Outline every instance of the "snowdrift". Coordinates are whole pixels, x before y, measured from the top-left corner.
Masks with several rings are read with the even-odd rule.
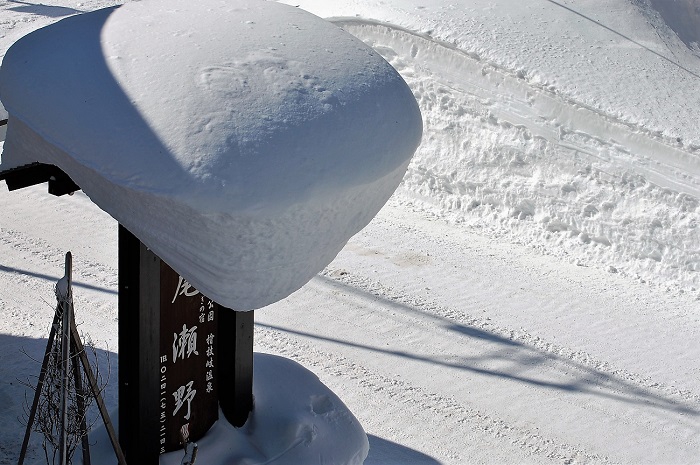
[[[254,361],[254,394],[256,406],[244,428],[236,428],[229,424],[222,414],[204,438],[198,442],[197,463],[261,464],[294,465],[330,464],[337,465],[361,465],[367,457],[369,449],[368,439],[359,422],[342,401],[310,371],[293,361],[274,355],[256,353]],[[115,457],[105,430],[102,425],[90,435],[93,453],[92,458],[93,463],[104,464],[115,463]],[[179,465],[185,453],[181,450],[163,454],[160,459],[160,465]],[[75,460],[78,464],[82,463],[80,454],[76,454]]]
[[[350,237],[366,225],[396,189],[421,138],[422,122],[416,101],[399,74],[372,49],[335,26],[301,10],[281,4],[254,0],[188,2],[181,0],[149,0],[71,17],[25,36],[7,51],[0,74],[0,96],[11,117],[1,166],[2,170],[36,161],[59,166],[101,207],[126,227],[199,290],[221,304],[241,311],[258,308],[288,296],[329,263]]]

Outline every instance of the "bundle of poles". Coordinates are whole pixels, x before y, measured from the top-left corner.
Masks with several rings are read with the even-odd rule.
[[[83,465],[91,465],[86,420],[86,409],[83,394],[83,377],[80,372],[81,366],[89,385],[89,393],[95,400],[117,458],[119,465],[126,465],[126,461],[105,405],[95,376],[90,365],[76,326],[74,314],[72,292],[72,254],[68,252],[65,259],[65,275],[56,285],[56,295],[58,301],[32,405],[29,412],[26,430],[19,458],[18,465],[23,465],[27,450],[32,429],[36,416],[49,367],[54,342],[57,337],[61,337],[60,376],[61,380],[59,436],[59,456],[61,465],[68,465],[68,420],[70,375],[73,374],[76,392],[80,393],[75,397],[82,430],[86,433],[82,437]]]

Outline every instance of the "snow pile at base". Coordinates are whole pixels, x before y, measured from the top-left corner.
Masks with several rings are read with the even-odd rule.
[[[361,425],[339,398],[322,383],[314,374],[295,362],[278,356],[256,353],[254,357],[254,394],[255,408],[247,422],[242,428],[235,428],[228,423],[220,412],[220,418],[198,444],[197,463],[252,465],[270,463],[278,465],[361,465],[368,455],[369,445],[367,437]],[[116,463],[116,459],[103,425],[91,437],[91,458],[93,463],[104,465]],[[175,451],[160,456],[160,465],[180,465],[185,451]],[[82,459],[78,451],[74,463],[79,464]]]
[[[526,245],[582,266],[592,266],[655,283],[680,293],[700,290],[700,92],[700,53],[695,45],[688,46],[673,32],[685,26],[672,20],[683,17],[683,3],[665,2],[664,10],[676,9],[676,15],[663,17],[646,2],[608,1],[577,2],[545,1],[536,3],[486,0],[420,2],[319,1],[305,0],[299,5],[336,23],[380,52],[404,77],[419,102],[425,121],[423,141],[399,190],[398,201],[487,235]]]
[[[148,0],[71,17],[23,37],[7,51],[0,74],[0,96],[11,117],[2,160],[2,169],[37,161],[61,166],[92,200],[130,230],[195,287],[220,304],[239,310],[258,308],[290,295],[330,262],[346,242],[372,219],[400,182],[421,137],[421,117],[413,95],[396,71],[370,47],[333,25],[299,9],[272,2],[249,0],[223,1]]]

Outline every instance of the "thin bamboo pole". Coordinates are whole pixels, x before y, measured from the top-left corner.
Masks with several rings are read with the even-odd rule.
[[[101,395],[97,382],[90,366],[81,341],[74,321],[71,324],[71,331],[74,343],[76,344],[78,354],[88,379],[93,396],[95,397],[98,409],[102,417],[109,437],[116,455],[119,465],[126,465],[126,460],[120,445],[114,428]]]
[[[67,251],[65,261],[66,295],[61,297],[61,305],[63,309],[62,342],[62,382],[61,405],[61,420],[60,443],[59,445],[61,465],[67,465],[68,461],[67,433],[68,429],[68,397],[70,365],[70,323],[72,320],[72,306],[71,285],[72,263],[72,255]]]
[[[71,356],[74,378],[76,394],[76,399],[78,415],[80,416],[80,430],[82,435],[82,447],[83,465],[91,465],[91,461],[87,425],[85,398],[86,392],[83,386],[79,360],[78,356],[79,352],[73,339],[71,336],[71,350],[74,355]],[[74,315],[71,324],[71,329],[74,322]]]

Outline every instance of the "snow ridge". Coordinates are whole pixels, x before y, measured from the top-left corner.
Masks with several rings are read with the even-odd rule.
[[[697,214],[700,210],[700,147],[673,139],[584,104],[522,70],[510,72],[474,53],[463,52],[448,44],[388,24],[340,17],[334,22],[364,40],[388,60],[411,86],[424,114],[425,137],[400,187],[401,201],[468,227],[503,236],[583,266],[589,265],[651,281],[678,292],[693,292],[700,288],[700,231]]]

